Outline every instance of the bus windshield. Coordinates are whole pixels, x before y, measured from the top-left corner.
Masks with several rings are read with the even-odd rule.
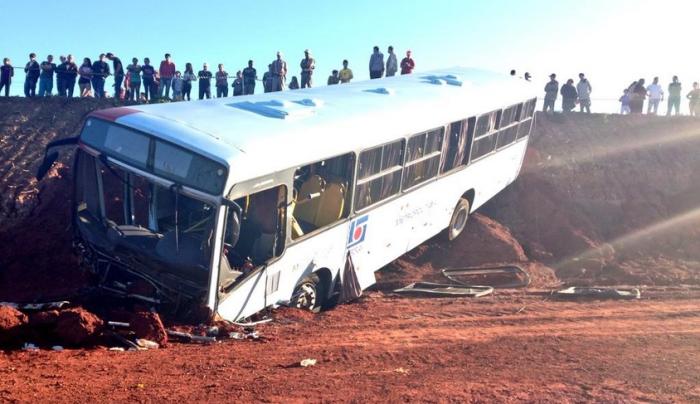
[[[165,273],[170,273],[194,282],[202,288],[206,288],[214,232],[215,207],[210,204],[182,194],[178,186],[165,187],[102,159],[95,158],[83,151],[79,151],[76,174],[76,202],[77,224],[81,234],[91,245],[135,270],[146,271],[157,277]]]

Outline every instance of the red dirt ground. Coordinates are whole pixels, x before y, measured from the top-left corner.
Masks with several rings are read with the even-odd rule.
[[[700,121],[689,118],[574,116],[539,117],[520,179],[472,217],[467,232],[450,245],[436,236],[379,272],[377,290],[357,302],[318,315],[290,310],[275,311],[275,322],[258,327],[263,340],[228,341],[207,346],[169,343],[168,348],[143,352],[111,352],[102,347],[61,351],[7,351],[0,355],[0,400],[21,402],[122,401],[153,402],[191,400],[294,402],[308,401],[555,402],[700,401],[700,256],[697,208],[700,204]],[[47,179],[38,184],[31,179],[47,142],[74,133],[89,110],[111,106],[110,102],[9,99],[0,103],[0,301],[37,301],[68,295],[91,283],[70,251],[70,156],[65,156]],[[414,281],[445,281],[438,273],[443,267],[518,263],[529,271],[533,284],[524,291],[501,291],[480,300],[403,298],[389,291]],[[607,301],[567,302],[552,300],[545,291],[566,284],[623,284],[643,287],[643,300],[623,302]],[[31,314],[27,324],[37,341],[54,332],[60,313]],[[96,320],[76,323],[95,332],[101,324]],[[297,364],[308,357],[319,361],[314,367],[302,368]]]

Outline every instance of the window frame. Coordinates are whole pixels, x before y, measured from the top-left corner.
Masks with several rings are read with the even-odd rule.
[[[408,161],[408,151],[405,152],[404,158],[403,171],[401,181],[401,194],[408,192],[425,183],[440,176],[440,167],[442,160],[444,146],[445,142],[446,124],[438,127],[413,134],[406,139],[406,147],[408,147],[408,143],[410,139],[418,136],[425,135],[425,138],[423,146],[423,155],[415,160]],[[436,173],[431,176],[426,178],[419,182],[415,183],[408,187],[405,186],[406,176],[407,170],[411,167],[434,158],[439,157]],[[425,150],[428,143],[429,134],[435,131],[439,131],[440,141],[439,148],[426,155]]]
[[[359,152],[356,159],[355,180],[353,185],[352,204],[352,211],[356,213],[361,213],[376,205],[391,199],[401,194],[401,187],[403,180],[403,170],[406,159],[408,142],[406,136],[398,139],[380,144],[372,147],[366,148]],[[373,201],[371,204],[358,208],[358,202],[356,198],[360,194],[358,187],[365,184],[368,184],[377,179],[396,173],[398,171],[402,172],[399,178],[399,187],[397,192],[377,201]],[[380,171],[360,179],[359,174],[360,170],[359,166],[363,153],[378,149],[379,148],[383,149],[380,155]],[[385,147],[396,143],[401,143],[401,155],[400,164],[391,167],[382,171],[381,166],[384,156]]]

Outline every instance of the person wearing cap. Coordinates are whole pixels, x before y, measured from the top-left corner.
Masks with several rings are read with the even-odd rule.
[[[54,73],[56,69],[56,65],[53,61],[53,55],[48,55],[46,61],[42,62],[40,66],[41,70],[39,81],[39,97],[52,96]]]
[[[398,64],[397,59],[393,46],[388,46],[388,55],[386,63],[386,77],[390,77],[395,76],[398,70]]]
[[[582,72],[581,74],[580,72],[579,77],[580,80],[576,87],[578,92],[580,112],[584,112],[591,113],[591,103],[590,94],[592,91],[592,87],[589,82]]]
[[[287,70],[287,66],[286,62],[282,58],[282,53],[278,51],[276,57],[275,61],[272,62],[272,66],[271,70],[272,76],[272,83],[271,90],[272,92],[279,91],[283,91],[285,87],[286,78]]]
[[[348,67],[348,60],[343,60],[342,64],[344,68],[340,70],[339,75],[340,83],[348,83],[354,78],[352,70]]]
[[[117,56],[110,52],[105,56],[113,63],[114,86],[115,90],[114,94],[114,98],[119,98],[125,73],[122,62]]]
[[[543,112],[548,112],[546,111],[554,112],[554,105],[556,100],[558,96],[559,88],[559,84],[556,78],[556,74],[550,74],[550,81],[546,85],[544,89],[545,93]]]
[[[302,70],[301,73],[301,88],[312,88],[312,78],[313,72],[315,68],[315,60],[311,56],[310,52],[307,48],[304,52],[305,56],[301,61],[300,66]]]
[[[39,64],[36,60],[36,53],[30,53],[29,58],[29,62],[25,66],[24,70],[26,75],[25,80],[24,87],[24,91],[25,97],[35,97],[37,81],[39,78],[41,69]]]
[[[5,97],[9,97],[10,87],[12,79],[14,75],[14,69],[9,58],[4,58],[2,66],[0,66],[0,92],[4,87],[5,93]]]
[[[169,98],[170,96],[170,89],[172,84],[172,80],[175,75],[176,69],[176,65],[172,62],[170,53],[167,53],[164,55],[165,59],[161,62],[159,70],[160,80],[160,90],[159,88],[160,98],[164,97]]]
[[[203,100],[205,96],[209,100],[211,97],[211,85],[212,73],[208,69],[208,64],[204,62],[202,70],[198,71],[199,82],[198,80],[199,94],[199,100]]]
[[[248,63],[248,67],[244,68],[242,72],[243,78],[243,91],[245,95],[255,94],[254,93],[257,77],[257,72],[253,65],[253,61],[249,59]]]
[[[104,98],[105,96],[104,86],[106,77],[110,75],[110,69],[108,65],[105,60],[105,54],[100,54],[99,59],[94,62],[92,68],[92,85],[95,98]]]
[[[371,55],[369,63],[369,67],[370,79],[377,79],[382,77],[384,72],[385,67],[384,62],[384,58],[383,54],[379,50],[379,46],[374,46],[372,55]]]
[[[413,59],[412,58],[412,54],[411,50],[406,51],[406,56],[401,62],[401,75],[405,75],[410,74],[412,73],[415,67],[415,63]]]

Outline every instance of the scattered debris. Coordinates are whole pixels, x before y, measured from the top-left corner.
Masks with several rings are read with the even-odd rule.
[[[442,284],[426,282],[417,282],[407,285],[406,287],[394,290],[395,293],[418,294],[433,296],[451,296],[474,297],[481,297],[491,294],[494,290],[494,288],[490,286],[467,286],[451,284]]]
[[[37,311],[53,309],[60,309],[70,304],[70,302],[66,301],[56,301],[58,302],[36,303],[27,303],[23,304],[19,303],[4,302],[0,302],[0,305],[12,307],[19,310],[28,311]]]
[[[137,338],[147,339],[155,342],[159,344],[159,346],[165,347],[168,342],[168,335],[158,314],[153,312],[142,311],[133,314],[129,323]]]
[[[172,330],[167,330],[167,335],[171,337],[177,338],[188,342],[208,344],[217,342],[217,339],[215,337],[203,336],[195,335],[190,333]]]
[[[126,350],[122,347],[111,347],[107,350],[110,351],[119,352],[123,352]]]
[[[62,351],[64,350],[63,346],[59,345],[55,345],[50,348],[54,351]]]
[[[466,286],[479,285],[502,289],[523,288],[529,286],[531,280],[529,274],[521,267],[517,265],[506,265],[508,266],[483,267],[445,268],[441,270],[442,274],[448,279],[458,284]]]
[[[555,297],[567,299],[585,298],[606,299],[641,299],[641,294],[640,290],[636,288],[630,289],[619,289],[608,287],[578,287],[574,286],[554,292],[553,294]]]
[[[394,368],[394,372],[400,374],[408,375],[410,373],[409,370],[402,368],[404,367],[400,367],[395,369]]]
[[[316,359],[306,358],[308,359],[304,359],[299,363],[300,367],[309,367],[314,366],[317,364],[317,360]]]
[[[108,326],[116,328],[130,328],[130,323],[125,322],[109,321],[107,323]]]
[[[24,346],[23,344],[22,349],[26,351],[30,351],[34,352],[39,350],[38,346],[32,343],[24,343]]]
[[[136,339],[135,343],[141,348],[145,350],[152,349],[157,349],[159,348],[159,344],[153,341],[145,339]]]

